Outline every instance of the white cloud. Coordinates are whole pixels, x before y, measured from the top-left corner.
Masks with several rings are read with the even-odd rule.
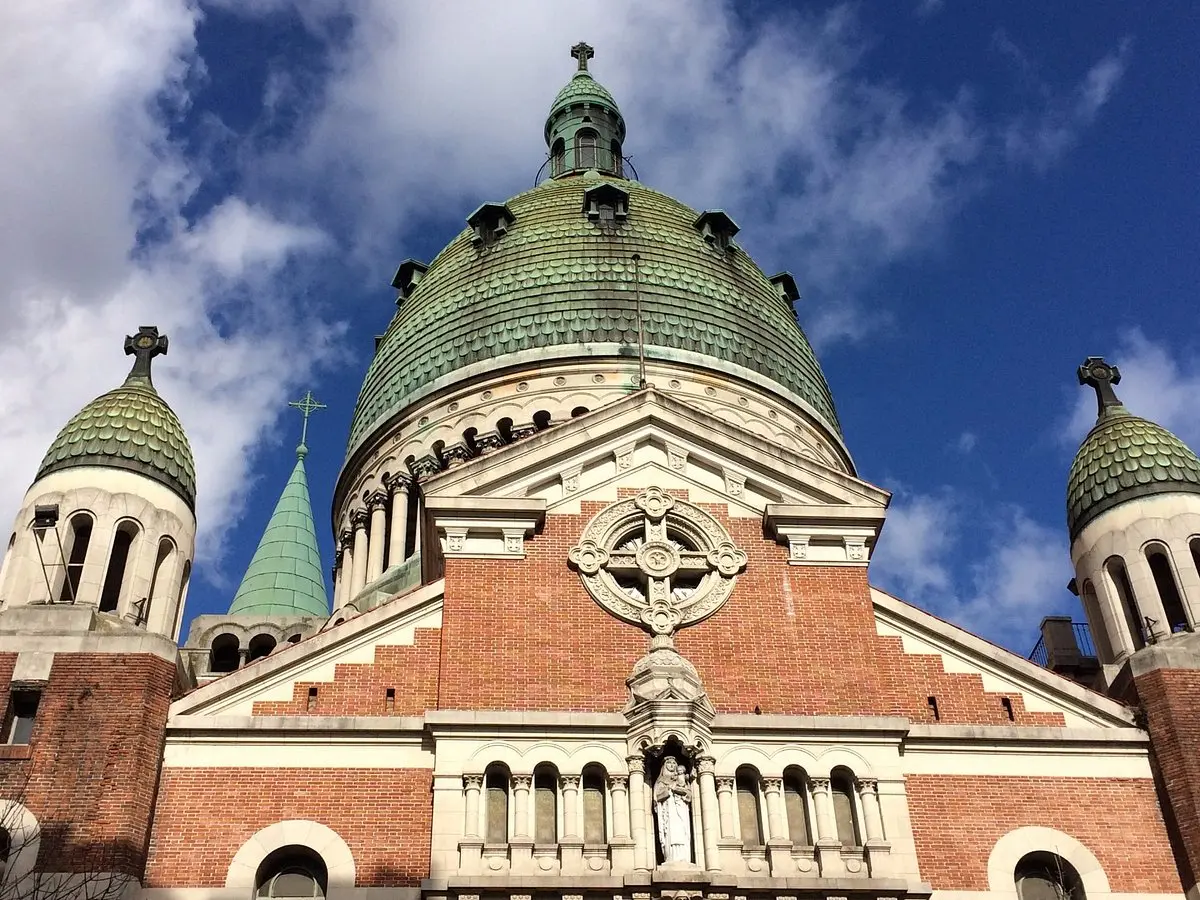
[[[1113,352],[1104,354],[1107,361],[1118,366],[1122,380],[1115,390],[1130,412],[1157,423],[1174,433],[1193,449],[1200,448],[1200,407],[1195,400],[1200,394],[1200,362],[1183,354],[1176,354],[1165,342],[1151,340],[1138,328],[1120,334]],[[1095,394],[1091,389],[1079,388],[1071,410],[1060,431],[1063,441],[1073,448],[1077,446],[1096,421],[1097,409]]]
[[[187,107],[190,84],[203,73],[194,38],[199,11],[187,0],[122,0],[97,6],[84,0],[16,0],[6,5],[0,52],[0,196],[0,266],[6,274],[0,293],[0,455],[12,476],[0,488],[0,512],[11,515],[54,434],[85,402],[120,383],[129,365],[121,350],[122,338],[142,324],[156,324],[172,338],[170,355],[156,365],[156,385],[184,421],[197,457],[202,560],[217,556],[224,529],[239,513],[248,479],[250,454],[278,413],[292,384],[329,353],[336,328],[293,319],[280,275],[300,251],[320,250],[324,237],[308,224],[288,222],[233,195],[192,223],[181,212],[199,183],[204,165],[188,159],[170,137],[171,118]]]
[[[958,437],[954,443],[954,448],[960,453],[964,455],[970,454],[978,444],[978,436],[974,433],[970,431],[964,431]]]
[[[953,496],[948,491],[937,495],[927,495],[898,493],[889,511],[884,531],[872,560],[872,577],[882,585],[896,591],[898,595],[920,602],[921,598],[940,597],[952,589],[951,553],[955,545],[961,510]]]

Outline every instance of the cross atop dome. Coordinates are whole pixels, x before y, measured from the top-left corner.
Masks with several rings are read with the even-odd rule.
[[[588,60],[595,57],[594,48],[585,42],[579,42],[571,48],[570,55],[577,60],[579,72],[588,72]]]
[[[151,361],[159,355],[166,355],[169,341],[166,335],[160,335],[157,326],[141,326],[135,336],[126,336],[124,346],[125,355],[135,355],[135,362],[128,376],[127,381],[135,379],[151,382]]]
[[[1112,386],[1120,383],[1121,377],[1118,367],[1109,364],[1101,357],[1088,357],[1079,368],[1077,373],[1080,384],[1094,388],[1097,394],[1098,408],[1098,415],[1103,415],[1107,408],[1122,406]]]
[[[326,405],[317,401],[313,397],[311,390],[307,390],[304,396],[299,400],[288,402],[288,407],[299,409],[303,414],[302,434],[299,446],[297,448],[297,454],[302,457],[307,453],[306,441],[309,418],[314,411],[326,409]]]

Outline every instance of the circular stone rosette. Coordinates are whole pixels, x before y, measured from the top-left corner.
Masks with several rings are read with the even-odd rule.
[[[612,503],[589,522],[576,546],[569,552],[569,560],[591,596],[612,615],[657,634],[671,634],[678,628],[699,622],[719,609],[730,596],[738,574],[746,567],[747,555],[733,543],[727,531],[714,517],[697,506],[651,486],[633,498]]]

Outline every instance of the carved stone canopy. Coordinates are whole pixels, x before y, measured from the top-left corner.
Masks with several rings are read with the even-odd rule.
[[[649,487],[633,498],[614,503],[595,516],[584,530],[580,543],[570,550],[569,558],[592,597],[613,616],[646,628],[656,636],[670,636],[680,627],[700,621],[715,612],[730,596],[738,574],[746,567],[747,555],[735,546],[721,523],[697,506],[671,496],[658,487]]]

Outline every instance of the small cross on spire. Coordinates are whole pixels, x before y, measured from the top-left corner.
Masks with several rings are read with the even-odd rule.
[[[578,71],[583,72],[588,71],[588,60],[594,57],[594,49],[588,44],[584,42],[580,42],[573,46],[570,51],[572,56],[577,59],[578,65]]]
[[[1079,384],[1093,387],[1097,393],[1098,415],[1103,415],[1105,409],[1122,405],[1113,389],[1113,385],[1120,384],[1121,376],[1118,368],[1109,364],[1101,357],[1088,357],[1078,369]]]
[[[136,335],[125,337],[124,349],[125,355],[135,355],[135,362],[126,380],[143,379],[147,382],[151,382],[151,362],[154,357],[167,354],[168,348],[168,339],[166,335],[160,335],[157,326],[141,326]]]
[[[297,449],[298,454],[302,456],[307,453],[306,441],[307,437],[307,429],[309,418],[314,411],[328,408],[323,404],[314,399],[310,389],[299,401],[289,401],[289,407],[300,409],[303,415],[302,435],[300,443]]]

